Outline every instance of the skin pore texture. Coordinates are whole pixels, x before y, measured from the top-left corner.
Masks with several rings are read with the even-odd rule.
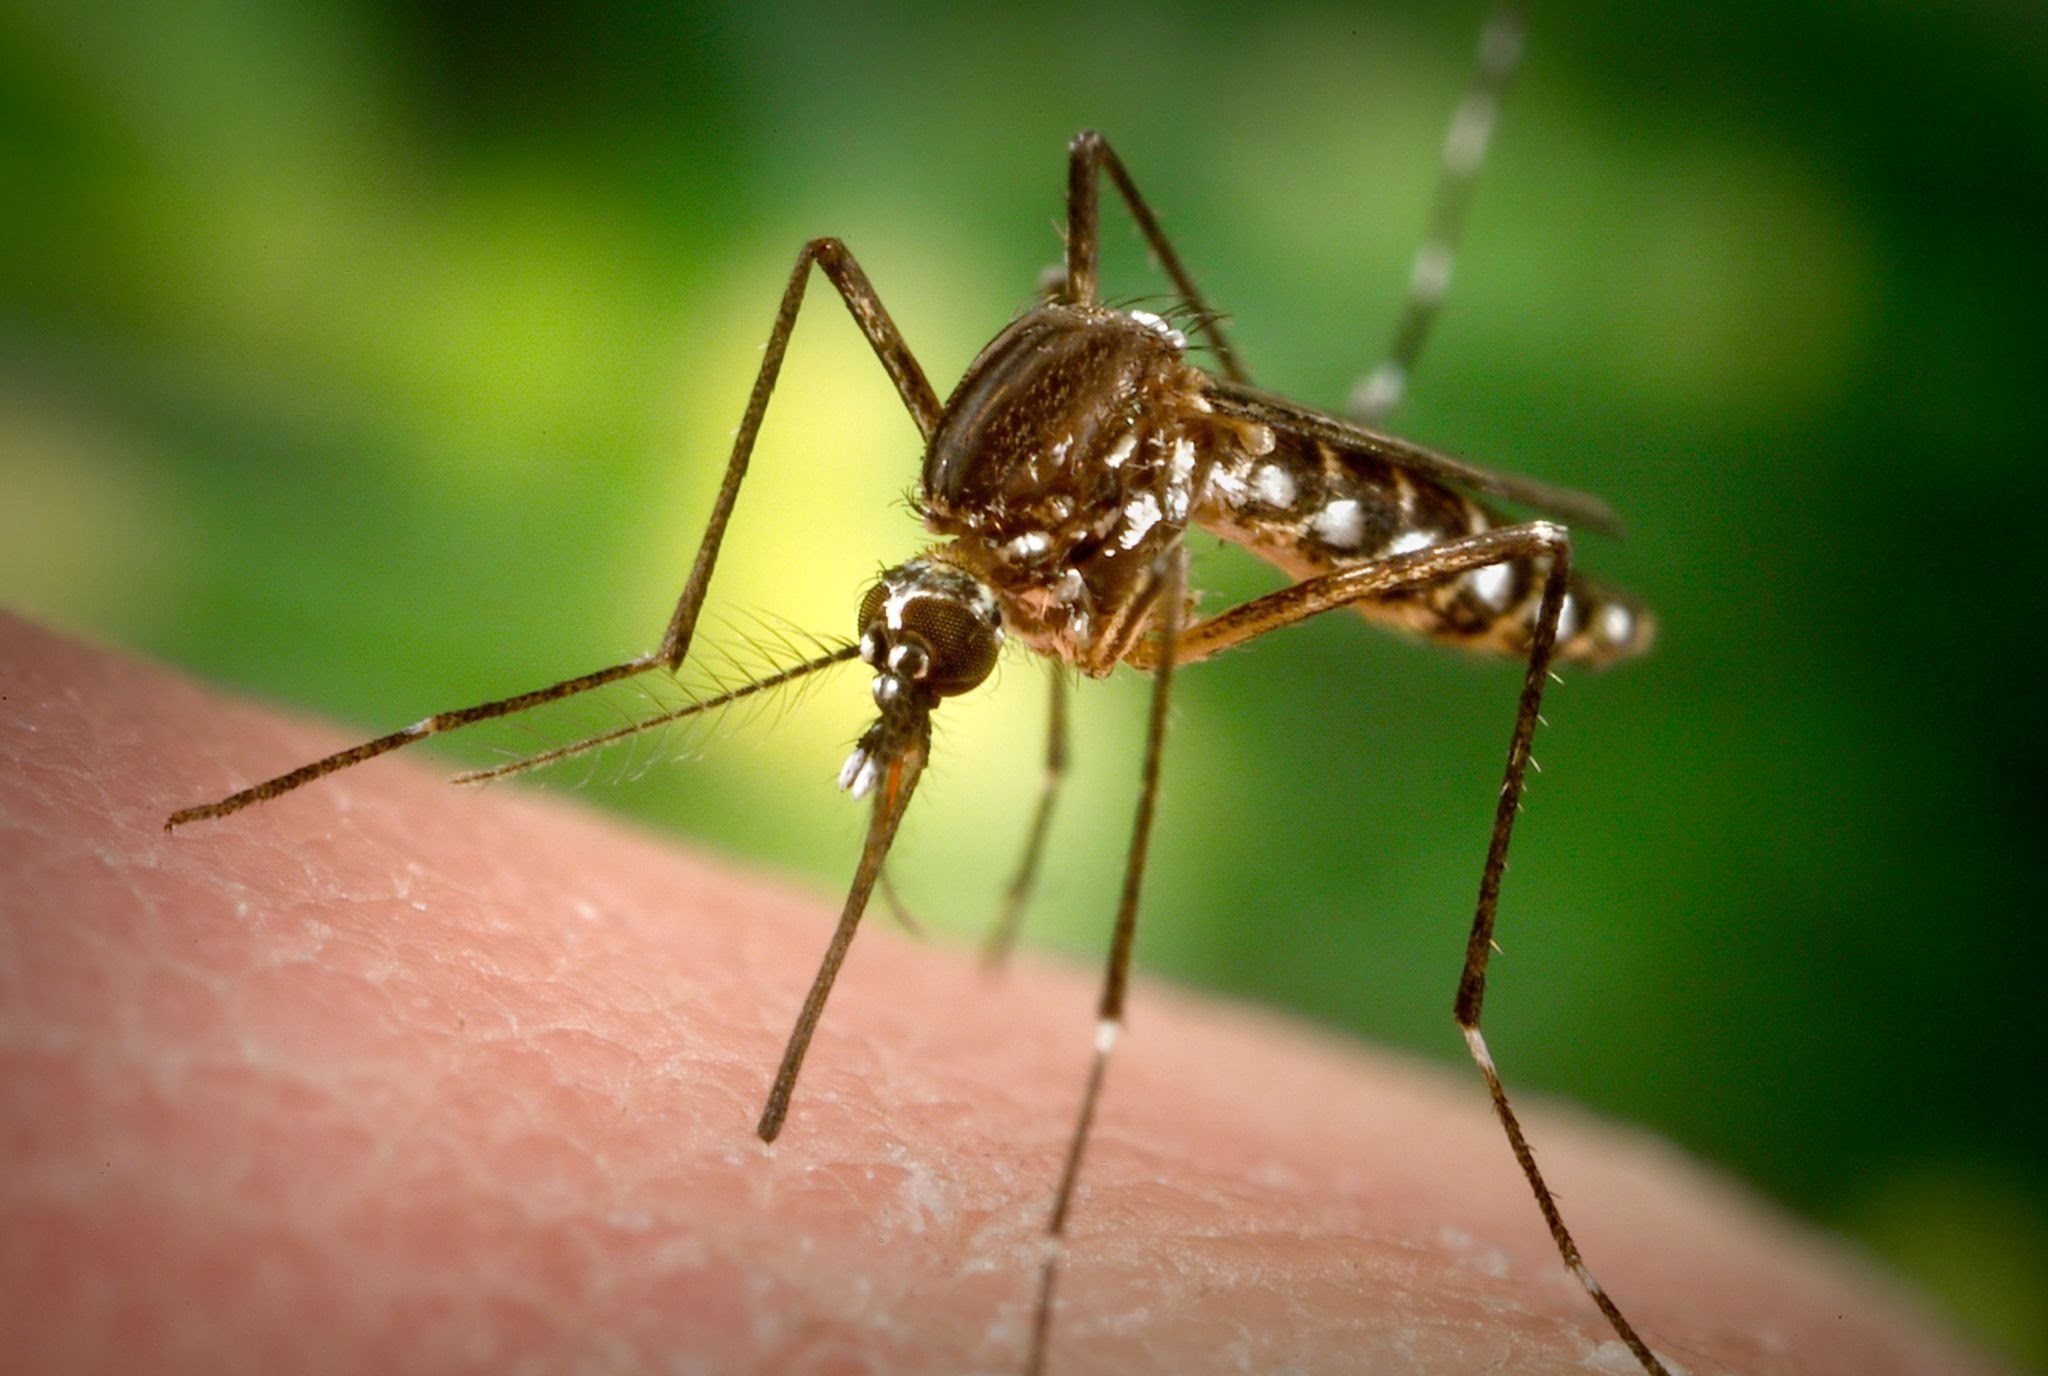
[[[776,1145],[751,1133],[790,1022],[830,931],[838,896],[798,892],[553,798],[448,789],[427,760],[384,760],[231,818],[164,834],[164,815],[346,744],[344,734],[226,699],[179,676],[0,616],[0,1368],[35,1372],[325,1372],[1007,1373],[1022,1363],[1049,1199],[1095,1033],[1093,972],[1024,960],[994,981],[963,950],[914,942],[877,913],[854,947]],[[1051,1373],[1629,1373],[1635,1365],[1560,1263],[1473,1074],[1426,1068],[1140,980],[1077,1198],[1051,1353]],[[1531,1134],[1593,1269],[1675,1372],[1900,1374],[1986,1371],[1868,1269],[1660,1145],[1522,1095]],[[1513,1035],[1494,1037],[1514,1085]]]

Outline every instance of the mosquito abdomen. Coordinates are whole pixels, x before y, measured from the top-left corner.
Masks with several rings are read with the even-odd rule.
[[[1387,460],[1302,436],[1271,430],[1271,444],[1248,445],[1218,459],[1198,521],[1211,532],[1245,547],[1297,579],[1316,577],[1513,523],[1472,498]],[[1467,649],[1523,659],[1528,654],[1546,571],[1530,558],[1499,562],[1441,583],[1353,604],[1369,620]],[[1634,598],[1573,574],[1560,618],[1557,659],[1599,666],[1643,652],[1654,637],[1654,621]]]

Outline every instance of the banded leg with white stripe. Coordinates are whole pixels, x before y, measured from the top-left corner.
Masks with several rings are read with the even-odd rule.
[[[1048,1225],[1039,1291],[1025,1367],[1026,1376],[1040,1376],[1045,1371],[1056,1283],[1065,1248],[1065,1228],[1111,1055],[1122,1028],[1139,903],[1156,806],[1171,687],[1186,600],[1187,550],[1178,544],[1164,558],[1165,568],[1155,571],[1159,628],[1149,665],[1155,674],[1139,797],[1116,921],[1105,972],[1094,1051],[1075,1127],[1069,1142]]]
[[[1454,1012],[1472,1055],[1486,1081],[1497,1116],[1563,1260],[1649,1376],[1670,1375],[1588,1269],[1539,1168],[1480,1031],[1486,973],[1509,844],[1531,761],[1531,749],[1571,579],[1571,543],[1566,529],[1549,521],[1535,521],[1474,534],[1303,581],[1191,625],[1170,646],[1177,663],[1192,663],[1311,616],[1361,601],[1462,577],[1506,559],[1541,560],[1546,570],[1485,863]],[[1148,668],[1147,656],[1133,655],[1130,662]]]
[[[1479,170],[1495,127],[1504,91],[1519,62],[1524,42],[1521,15],[1509,5],[1493,13],[1481,34],[1476,73],[1453,118],[1444,143],[1441,170],[1425,234],[1412,263],[1409,288],[1386,360],[1355,387],[1347,403],[1348,414],[1367,424],[1378,424],[1398,405],[1442,307],[1450,285],[1456,253]]]

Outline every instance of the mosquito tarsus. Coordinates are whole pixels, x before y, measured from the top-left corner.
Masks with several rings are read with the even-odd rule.
[[[861,600],[854,639],[773,673],[596,737],[462,777],[482,779],[533,767],[859,659],[870,667],[876,714],[838,779],[853,797],[872,797],[870,821],[837,926],[795,1023],[756,1130],[769,1141],[783,1129],[808,1047],[928,757],[934,711],[984,682],[1009,640],[1091,678],[1126,664],[1153,674],[1141,783],[1101,994],[1094,1053],[1056,1188],[1024,1370],[1041,1372],[1050,1346],[1066,1224],[1124,1008],[1175,669],[1330,609],[1345,608],[1436,640],[1520,658],[1525,670],[1455,1004],[1456,1019],[1561,1257],[1647,1373],[1666,1370],[1586,1267],[1530,1149],[1480,1029],[1499,890],[1545,686],[1557,661],[1603,664],[1644,650],[1652,624],[1636,603],[1574,574],[1566,524],[1612,530],[1613,515],[1595,499],[1469,465],[1376,428],[1400,398],[1440,310],[1472,185],[1521,44],[1518,17],[1503,9],[1484,30],[1476,75],[1453,117],[1435,201],[1388,359],[1353,393],[1347,418],[1260,391],[1118,156],[1099,133],[1082,132],[1069,147],[1065,255],[1039,302],[998,333],[942,404],[861,266],[835,238],[806,243],[788,280],[701,544],[659,646],[648,654],[504,699],[448,711],[168,818],[166,828],[224,816],[418,740],[685,664],[717,560],[813,269],[830,282],[887,373],[926,444],[915,508],[939,543],[881,576]],[[1188,337],[1169,317],[1102,305],[1098,278],[1099,192],[1107,180],[1181,299],[1214,371],[1192,364]],[[1297,581],[1212,617],[1193,614],[1185,534],[1198,526],[1247,547]],[[988,951],[997,960],[1009,944],[1033,883],[1065,761],[1065,688],[1054,673],[1044,789]],[[1487,498],[1535,510],[1535,519],[1505,520]]]

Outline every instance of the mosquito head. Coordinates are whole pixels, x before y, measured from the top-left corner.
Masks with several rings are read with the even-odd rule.
[[[872,692],[881,715],[863,736],[840,773],[840,786],[862,797],[907,753],[920,748],[929,730],[929,715],[940,699],[968,692],[983,682],[992,670],[1003,639],[1000,610],[994,593],[977,578],[957,567],[930,559],[915,559],[887,571],[864,596],[859,613],[859,653],[875,671]]]

